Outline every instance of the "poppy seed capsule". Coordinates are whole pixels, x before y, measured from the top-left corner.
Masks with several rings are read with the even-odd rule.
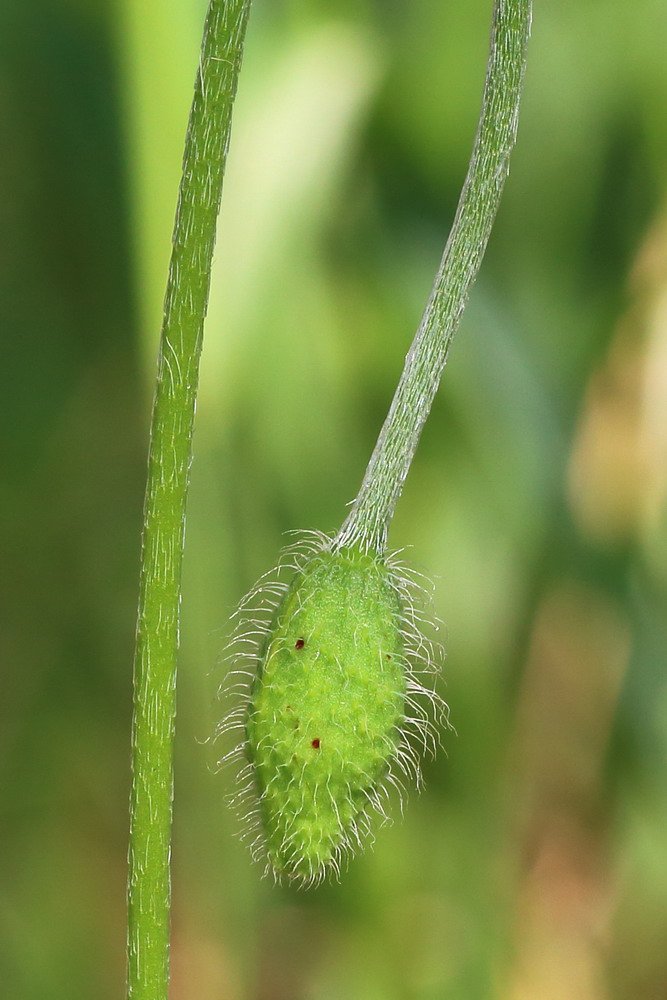
[[[235,668],[228,675],[227,689],[241,691],[241,701],[218,726],[218,735],[241,727],[244,740],[222,759],[241,762],[236,805],[246,821],[244,835],[257,859],[263,857],[274,875],[314,885],[330,870],[338,874],[341,859],[360,847],[371,832],[371,812],[386,818],[383,801],[392,785],[401,795],[404,790],[398,771],[421,781],[418,749],[435,751],[435,732],[430,719],[445,707],[438,695],[420,682],[415,666],[434,674],[430,644],[419,631],[412,596],[415,585],[393,559],[348,549],[335,549],[330,539],[313,533],[314,540],[304,540],[285,553],[275,580],[265,576],[239,607],[236,636],[230,644]],[[279,580],[284,570],[294,571],[289,586]]]
[[[218,735],[241,728],[244,739],[221,759],[240,762],[239,790],[233,798],[245,822],[244,835],[255,857],[264,859],[276,878],[284,877],[306,884],[316,884],[329,870],[338,874],[341,859],[358,849],[371,834],[371,813],[387,818],[383,802],[392,786],[403,794],[400,772],[421,782],[419,750],[435,752],[436,732],[432,722],[441,718],[446,707],[435,691],[421,683],[421,673],[435,674],[431,645],[421,632],[413,598],[417,583],[393,558],[335,548],[329,537],[313,534],[285,552],[275,579],[265,575],[240,605],[230,654],[235,666],[228,674],[226,689],[242,696],[218,727]],[[289,585],[279,578],[285,570],[293,572]]]

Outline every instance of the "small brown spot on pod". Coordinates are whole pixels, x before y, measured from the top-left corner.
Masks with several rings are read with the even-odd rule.
[[[303,649],[305,645],[305,640],[302,638],[298,638],[295,643],[295,648],[299,650]]]
[[[320,748],[320,744],[321,742],[319,738],[316,738],[312,740],[311,745],[314,749],[318,749]]]

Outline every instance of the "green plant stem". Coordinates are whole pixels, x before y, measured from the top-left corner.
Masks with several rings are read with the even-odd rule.
[[[382,553],[386,546],[388,528],[441,377],[458,324],[485,251],[502,192],[517,131],[519,106],[531,20],[531,0],[495,0],[489,57],[480,118],[470,164],[451,231],[427,306],[406,360],[402,376],[358,494],[336,540],[337,548],[353,546]]]
[[[185,511],[202,334],[209,293],[211,264],[232,113],[250,4],[250,0],[212,0],[206,18],[201,56],[187,135],[164,311],[149,451],[135,660],[128,902],[128,997],[132,1000],[166,1000],[169,989],[170,849],[173,788],[173,750],[176,668],[179,633],[180,583],[185,523]]]

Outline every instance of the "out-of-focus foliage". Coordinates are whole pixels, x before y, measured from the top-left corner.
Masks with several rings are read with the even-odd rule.
[[[394,524],[392,542],[436,580],[436,610],[446,623],[445,693],[456,730],[427,774],[427,788],[337,884],[306,895],[264,883],[234,836],[235,818],[222,801],[232,781],[212,771],[215,749],[201,743],[213,729],[227,617],[240,595],[273,563],[288,528],[336,529],[359,483],[432,280],[464,175],[479,109],[491,3],[482,0],[255,0],[238,102],[206,336],[191,491],[184,590],[174,849],[174,1000],[660,1000],[667,990],[667,134],[666,6],[656,0],[575,0],[537,5],[519,140],[496,229]],[[1,977],[3,994],[13,1000],[109,999],[122,994],[131,668],[147,417],[183,137],[203,13],[202,0],[4,0],[0,10],[0,310],[2,317],[2,720]]]

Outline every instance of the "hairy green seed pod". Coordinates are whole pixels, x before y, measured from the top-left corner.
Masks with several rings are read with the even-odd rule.
[[[401,661],[400,606],[385,567],[369,556],[327,552],[313,558],[296,578],[281,603],[260,666],[252,694],[248,721],[248,750],[255,765],[269,860],[275,870],[308,877],[330,863],[385,774],[398,743],[398,726],[404,710],[405,679]]]
[[[319,881],[328,870],[338,871],[342,857],[352,852],[370,832],[369,812],[376,811],[386,818],[383,802],[390,785],[402,789],[397,770],[420,778],[418,756],[409,736],[411,730],[425,749],[433,742],[428,711],[414,696],[426,696],[431,706],[441,709],[440,698],[418,681],[412,665],[428,646],[417,630],[410,586],[391,561],[351,549],[336,550],[327,540],[318,539],[309,552],[288,565],[296,571],[289,585],[261,583],[246,600],[242,621],[255,627],[240,633],[236,641],[256,644],[250,655],[252,675],[244,704],[228,716],[220,730],[242,725],[246,739],[230,756],[244,757],[245,792],[256,801],[254,850],[265,857],[272,873],[308,884]],[[274,607],[269,621],[247,618],[251,602],[259,603],[252,614]]]

